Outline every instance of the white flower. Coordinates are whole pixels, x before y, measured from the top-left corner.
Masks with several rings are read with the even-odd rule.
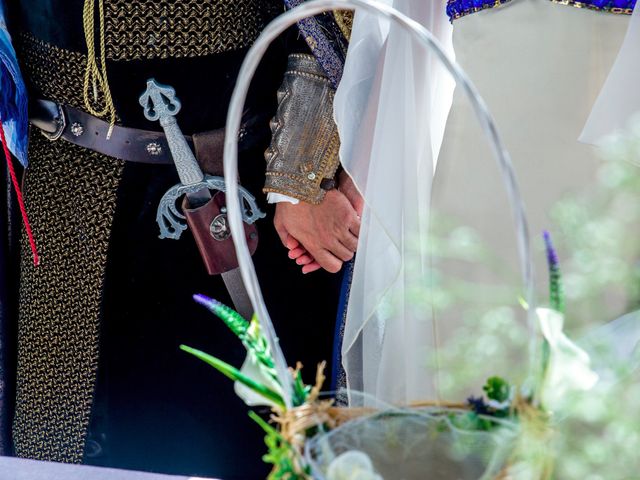
[[[241,368],[241,373],[253,380],[267,387],[282,396],[283,394],[281,387],[266,370],[265,368],[252,353],[249,352]],[[236,381],[234,385],[235,393],[249,406],[264,406],[275,407],[275,403],[259,394],[241,383]]]
[[[265,366],[261,363],[253,352],[249,350],[240,371],[244,375],[283,396],[283,392],[281,386],[273,377]],[[235,382],[234,387],[235,393],[249,406],[266,406],[273,407],[277,405],[270,400],[255,392],[246,386],[239,382]],[[260,329],[258,321],[254,318],[251,322],[249,329],[249,334],[256,338],[260,337]]]
[[[383,478],[375,472],[371,460],[368,455],[360,451],[352,450],[344,453],[335,458],[329,466],[327,474],[327,480],[383,480]]]
[[[544,406],[552,410],[560,406],[563,399],[567,394],[573,391],[587,391],[594,387],[598,380],[598,375],[591,369],[589,355],[570,340],[563,332],[564,316],[553,309],[539,308],[537,312],[542,332],[549,345],[549,360],[543,383],[542,396],[541,400]]]

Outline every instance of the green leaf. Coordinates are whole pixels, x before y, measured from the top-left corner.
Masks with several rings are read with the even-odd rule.
[[[267,368],[274,379],[277,380],[277,375],[275,371],[275,362],[271,353],[268,343],[261,330],[257,316],[253,316],[251,322],[244,319],[241,315],[231,308],[219,302],[204,295],[196,295],[192,298],[198,303],[202,305],[222,320],[227,326],[241,341],[246,350],[251,353]]]
[[[504,402],[508,400],[510,396],[511,388],[508,382],[500,377],[495,376],[488,379],[483,389],[486,394],[488,399],[493,400],[500,403]]]
[[[305,385],[302,379],[301,373],[302,372],[298,371],[294,379],[294,399],[293,397],[294,406],[299,406],[303,405],[306,401],[311,390],[311,386]]]
[[[284,441],[283,437],[280,434],[277,430],[253,411],[249,411],[248,416],[253,420],[268,434],[277,436],[280,440]]]
[[[250,411],[248,416],[253,420],[266,432],[265,443],[268,448],[268,453],[263,456],[263,462],[274,465],[274,469],[269,475],[268,480],[304,480],[308,479],[309,469],[307,465],[302,468],[306,472],[302,474],[297,471],[295,459],[299,458],[299,453],[287,442],[277,430],[270,425],[254,412]]]
[[[235,382],[236,381],[241,383],[258,394],[282,407],[286,406],[281,396],[276,392],[262,384],[257,382],[243,374],[236,368],[223,361],[204,352],[181,344],[180,349],[196,357],[215,368],[215,369]]]
[[[229,328],[232,332],[242,340],[246,334],[249,327],[249,322],[233,309],[219,302],[204,295],[197,294],[193,297],[196,302],[202,305],[221,319]]]

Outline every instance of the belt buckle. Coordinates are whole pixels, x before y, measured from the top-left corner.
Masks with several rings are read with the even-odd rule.
[[[53,141],[58,140],[63,134],[66,128],[67,124],[66,116],[62,106],[60,104],[56,104],[58,115],[54,120],[56,126],[56,130],[51,133],[41,130],[41,132],[48,140]]]

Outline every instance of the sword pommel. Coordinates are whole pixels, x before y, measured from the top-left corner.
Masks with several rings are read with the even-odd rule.
[[[139,103],[143,107],[145,117],[151,121],[159,121],[165,133],[166,139],[174,161],[178,174],[183,185],[192,185],[201,183],[204,179],[204,175],[200,168],[196,159],[179,127],[175,116],[180,110],[181,104],[176,95],[174,88],[158,84],[154,79],[148,79],[147,84],[147,90],[139,97]],[[208,191],[203,184],[206,198],[210,198]],[[192,195],[197,197],[197,192]]]
[[[139,97],[139,104],[143,107],[145,118],[151,121],[165,120],[176,115],[181,110],[181,103],[176,97],[175,91],[172,87],[159,84],[153,79],[147,80],[147,90]]]

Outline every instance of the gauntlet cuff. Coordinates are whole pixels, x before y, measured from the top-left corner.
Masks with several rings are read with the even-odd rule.
[[[334,92],[328,79],[312,55],[300,54],[292,54],[289,58],[288,66],[283,83],[278,92],[279,105],[275,118],[271,121],[272,141],[265,155],[267,162],[265,193],[272,192],[290,196],[309,203],[318,204],[324,197],[325,191],[321,187],[322,180],[334,178],[339,162],[338,153],[340,144],[336,125],[333,119],[333,104]]]

